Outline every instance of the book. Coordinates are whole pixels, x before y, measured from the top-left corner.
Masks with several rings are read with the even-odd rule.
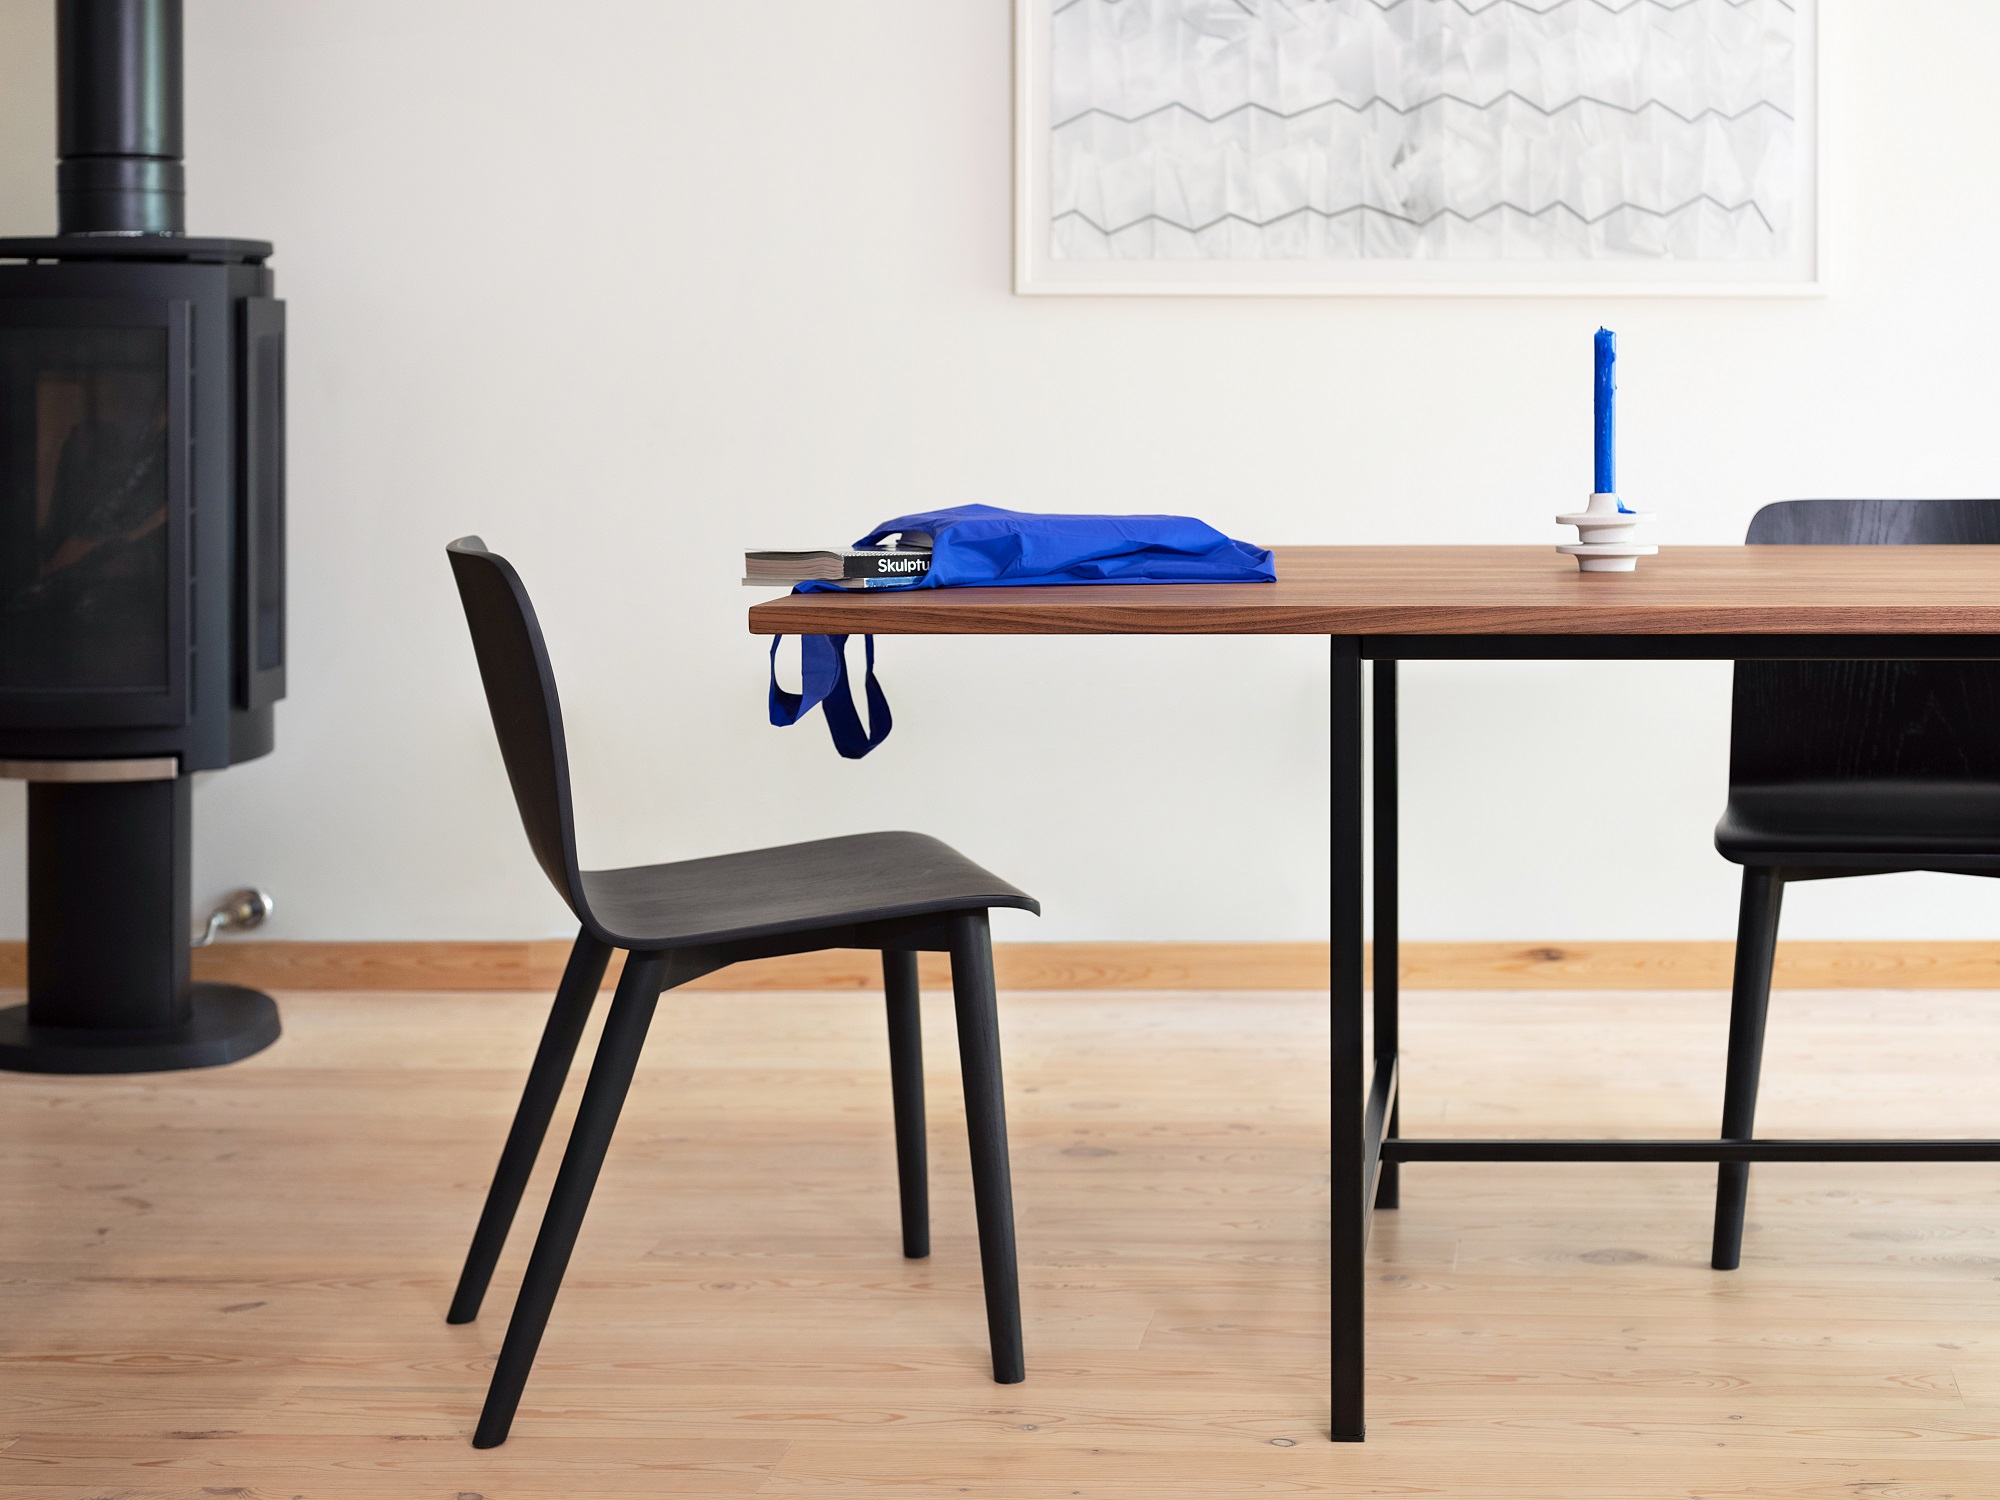
[[[862,578],[815,580],[811,581],[842,590],[884,590],[907,589],[916,586],[920,579],[916,577],[894,578]],[[792,588],[794,583],[760,578],[745,577],[742,582],[745,587],[771,588]]]
[[[929,571],[931,553],[929,548],[899,547],[891,548],[852,548],[803,551],[750,551],[745,554],[745,585],[786,586],[808,580],[832,581],[847,586],[877,586],[915,582]]]
[[[870,577],[816,580],[811,581],[846,590],[873,590],[907,588],[915,586],[921,580],[921,575],[901,577]],[[795,583],[809,580],[779,580],[746,576],[741,582],[747,587],[772,588],[792,588]]]

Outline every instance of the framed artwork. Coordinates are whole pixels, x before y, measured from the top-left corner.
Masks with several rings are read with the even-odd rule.
[[[1029,294],[1810,294],[1823,289],[1818,165],[1817,0],[1016,0],[1016,291]]]

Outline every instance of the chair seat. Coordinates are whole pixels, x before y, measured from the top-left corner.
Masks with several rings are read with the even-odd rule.
[[[834,838],[681,862],[581,872],[581,884],[591,914],[617,946],[643,950],[664,950],[890,919],[1006,906],[1039,913],[1038,902],[936,839],[915,832],[884,832]]]
[[[1736,785],[1715,832],[1716,849],[1726,858],[1741,864],[1965,870],[2000,870],[2000,783],[1879,780]]]

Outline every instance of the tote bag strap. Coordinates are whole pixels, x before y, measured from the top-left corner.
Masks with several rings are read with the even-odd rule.
[[[893,728],[893,718],[875,674],[873,635],[864,637],[865,689],[869,726],[864,730],[857,712],[845,656],[848,635],[801,635],[801,693],[784,691],[777,683],[776,655],[783,636],[773,637],[770,655],[769,721],[775,726],[784,727],[795,723],[817,705],[821,705],[836,751],[846,759],[860,759],[882,743]]]

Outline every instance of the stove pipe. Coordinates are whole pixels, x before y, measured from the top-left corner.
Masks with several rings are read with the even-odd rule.
[[[57,0],[58,84],[58,221],[60,235],[181,235],[185,233],[182,113],[182,0]]]

